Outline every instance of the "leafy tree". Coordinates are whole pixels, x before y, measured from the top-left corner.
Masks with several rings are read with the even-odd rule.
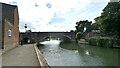
[[[101,30],[102,33],[103,29],[103,26],[101,26],[102,22],[102,16],[98,16],[100,17],[97,17],[93,20],[95,20],[95,23],[92,24],[92,29],[95,30]]]
[[[120,36],[119,25],[120,27],[119,21],[120,23],[120,1],[118,2],[109,2],[107,6],[104,8],[102,13],[100,14],[102,15],[96,18],[95,19],[95,23],[97,23],[93,26],[97,27],[98,25],[98,28],[96,28],[102,30],[100,31],[106,34],[114,35],[115,36],[120,37],[119,34]]]
[[[87,21],[89,20],[86,20],[82,21],[76,22],[76,27],[75,25],[76,29],[76,33],[79,32],[84,32],[84,28],[86,28],[86,32],[90,32],[91,30],[91,24],[92,22]]]
[[[74,30],[70,30],[70,32],[74,32]]]

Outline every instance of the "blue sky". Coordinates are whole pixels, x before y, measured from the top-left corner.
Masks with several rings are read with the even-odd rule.
[[[37,31],[35,32],[42,31],[40,32],[45,31],[66,31],[75,30],[75,25],[76,25],[75,23],[81,20],[86,20],[93,21],[94,23],[94,18],[101,15],[102,9],[104,9],[104,7],[108,4],[109,0],[0,0],[0,2],[6,3],[14,5],[17,5],[18,7],[20,20],[19,23],[20,21],[19,27],[21,28],[19,28],[21,32],[24,32],[25,30],[24,25],[27,24],[28,26],[27,30],[28,29],[31,29],[33,31]]]

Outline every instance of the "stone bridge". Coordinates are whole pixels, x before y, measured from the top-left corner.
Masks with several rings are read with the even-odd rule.
[[[36,43],[42,41],[47,38],[50,37],[56,38],[60,38],[62,41],[65,37],[66,38],[72,41],[75,41],[75,33],[73,32],[23,32],[25,33],[20,33],[20,40],[22,40],[24,44],[25,43]]]

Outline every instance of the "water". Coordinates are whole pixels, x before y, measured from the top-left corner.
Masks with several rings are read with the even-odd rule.
[[[108,48],[99,47],[95,46],[83,45],[72,43],[59,45],[60,43],[61,42],[56,40],[52,40],[50,41],[40,42],[45,45],[41,46],[39,46],[39,48],[46,60],[50,66],[118,66],[118,50],[120,49]]]

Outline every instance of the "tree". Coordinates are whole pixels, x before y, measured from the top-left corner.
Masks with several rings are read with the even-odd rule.
[[[70,30],[70,32],[74,32],[74,30]]]
[[[76,22],[76,27],[75,25],[76,29],[76,33],[79,32],[84,32],[84,28],[86,28],[86,32],[90,32],[91,30],[91,24],[92,22],[87,20],[83,20],[83,21]]]
[[[102,15],[96,18],[95,17],[95,21],[96,25],[94,26],[98,26],[98,30],[99,28],[103,33],[113,35],[119,37],[120,37],[119,34],[120,36],[119,25],[120,27],[119,21],[120,23],[119,17],[120,19],[120,1],[118,2],[109,2],[107,6],[104,8],[102,13],[100,14]]]

